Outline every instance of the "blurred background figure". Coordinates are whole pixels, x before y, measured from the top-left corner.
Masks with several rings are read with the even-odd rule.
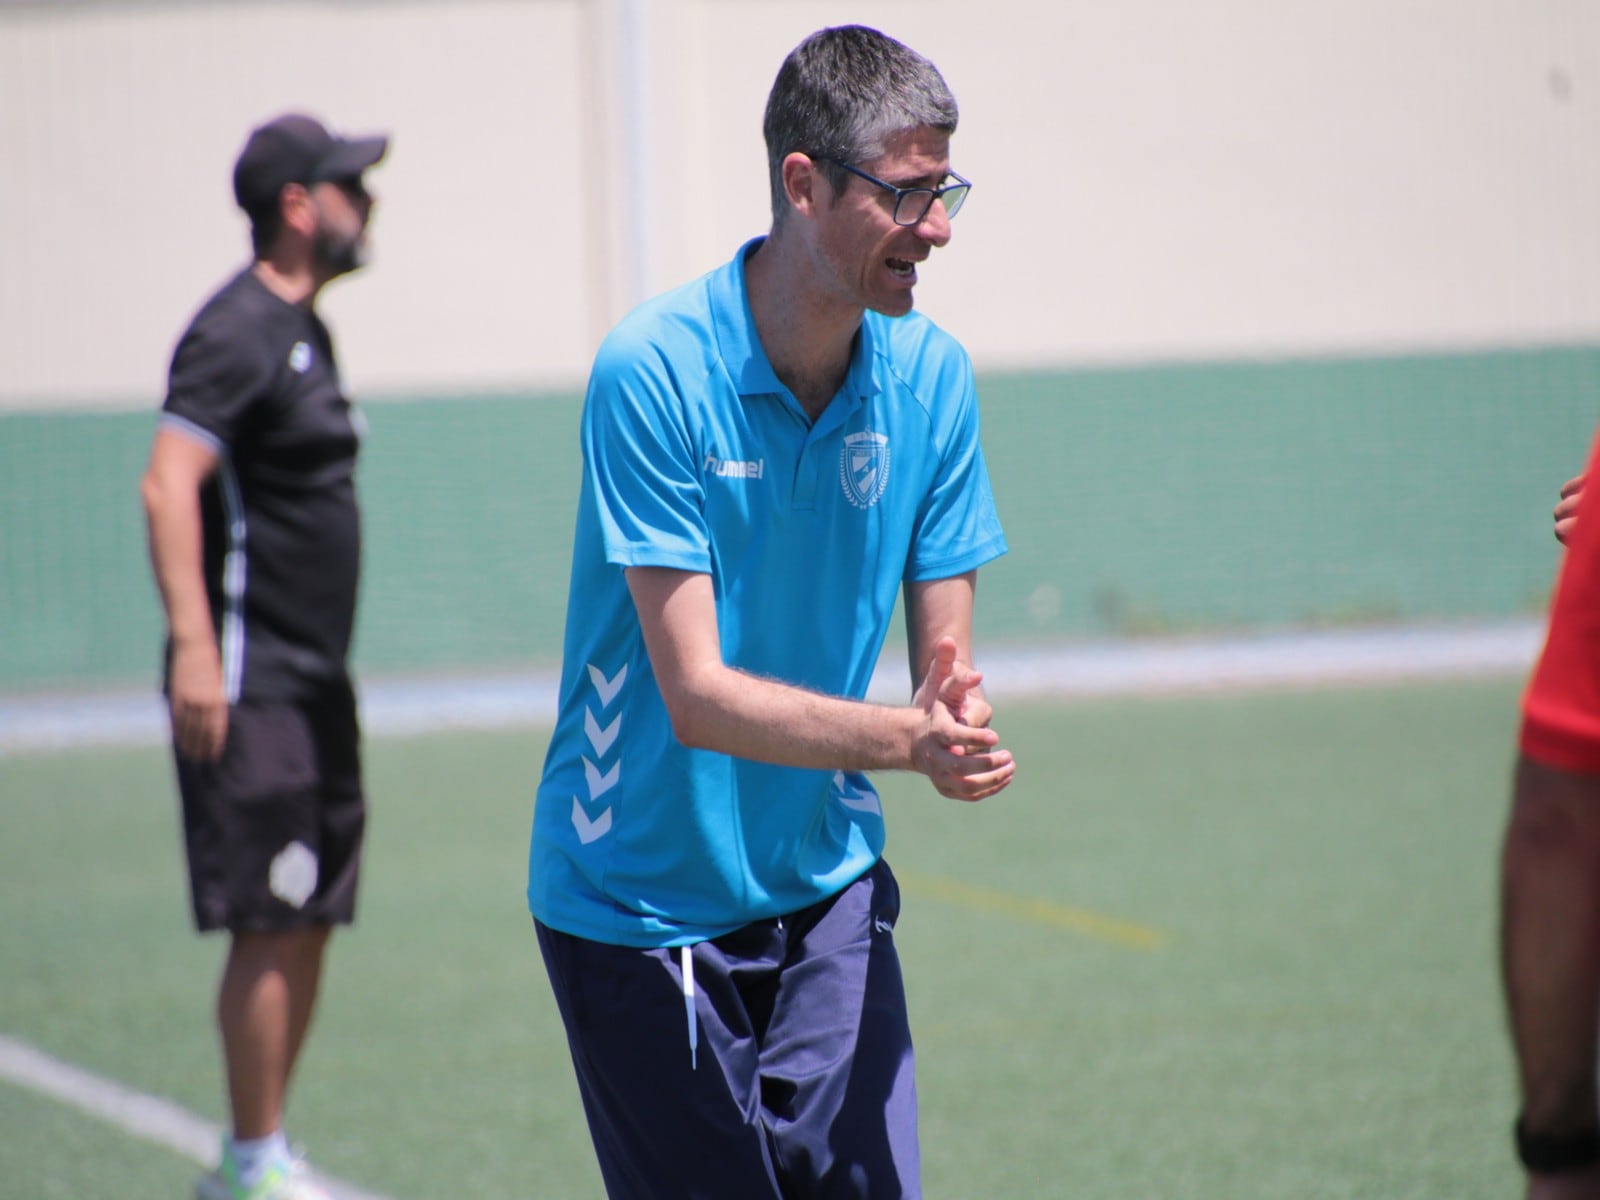
[[[1510,815],[1502,852],[1502,966],[1522,1107],[1514,1130],[1518,1154],[1528,1174],[1527,1200],[1593,1200],[1600,1197],[1600,1096],[1597,1092],[1597,1055],[1600,1051],[1600,526],[1577,519],[1584,475],[1565,483],[1555,513],[1556,535],[1569,549],[1560,571],[1545,644],[1525,695]],[[1598,439],[1587,470],[1595,470]]]
[[[313,1014],[326,943],[332,926],[352,922],[365,815],[355,695],[347,666],[360,568],[360,519],[353,479],[362,421],[341,387],[331,336],[314,309],[323,286],[363,265],[373,201],[362,175],[387,153],[387,137],[341,138],[310,116],[288,113],[252,131],[234,167],[234,198],[250,220],[254,259],[205,302],[176,345],[161,417],[142,485],[150,554],[168,629],[165,679],[197,928],[231,933],[216,1008],[233,1123],[218,1168],[198,1182],[197,1200],[305,1200],[324,1195],[288,1144],[282,1125],[287,1090]]]

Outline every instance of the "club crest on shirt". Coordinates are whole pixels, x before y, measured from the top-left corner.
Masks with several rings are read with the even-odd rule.
[[[299,341],[292,347],[288,361],[290,367],[296,374],[304,374],[310,367],[312,360],[312,353],[310,345],[303,341]]]
[[[890,447],[886,436],[870,431],[846,435],[841,451],[840,468],[841,484],[845,495],[852,505],[864,509],[870,507],[880,499],[886,486],[890,463]]]

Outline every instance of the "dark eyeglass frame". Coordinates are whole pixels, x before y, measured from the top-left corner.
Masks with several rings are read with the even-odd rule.
[[[950,169],[946,174],[957,182],[937,188],[914,187],[902,189],[843,161],[831,158],[822,158],[817,161],[825,161],[892,193],[894,197],[892,218],[896,224],[905,227],[913,227],[925,220],[935,200],[943,200],[947,219],[952,219],[964,204],[972,186],[971,182]],[[914,219],[903,219],[903,211],[911,197],[925,198]],[[947,199],[952,194],[954,199]]]

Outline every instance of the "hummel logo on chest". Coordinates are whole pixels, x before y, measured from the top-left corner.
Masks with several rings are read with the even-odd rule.
[[[764,478],[764,458],[750,461],[721,459],[709,453],[704,460],[703,469],[707,475],[730,478],[760,479]]]

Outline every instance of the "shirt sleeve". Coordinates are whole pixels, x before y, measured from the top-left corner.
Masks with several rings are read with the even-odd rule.
[[[660,347],[633,344],[625,337],[612,336],[598,353],[585,404],[581,434],[585,461],[607,561],[620,566],[654,566],[699,572],[711,571],[710,540],[704,514],[703,484],[696,463],[696,449],[688,424],[686,399]]]
[[[242,426],[255,402],[266,392],[267,372],[260,356],[250,353],[248,339],[232,337],[214,324],[198,322],[187,331],[175,349],[163,411],[167,423],[187,427],[203,438],[214,439],[219,448],[236,444]]]
[[[976,387],[969,358],[960,351],[950,354],[937,379],[938,399],[932,412],[949,418],[936,426],[939,455],[936,476],[918,511],[905,577],[909,581],[922,581],[960,575],[1004,554],[1007,548],[998,518],[981,447]]]
[[[1587,468],[1588,489],[1557,579],[1545,644],[1523,699],[1520,747],[1525,756],[1556,768],[1583,773],[1600,773],[1600,442],[1597,438]]]

